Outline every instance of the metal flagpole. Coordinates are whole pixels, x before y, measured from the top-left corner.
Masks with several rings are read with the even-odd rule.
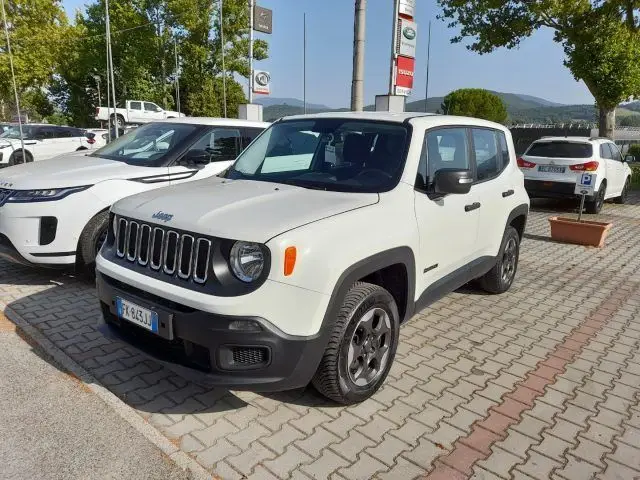
[[[303,94],[304,112],[306,115],[307,111],[306,90],[306,11],[303,15]]]
[[[109,4],[109,0],[105,0],[107,40],[108,50],[108,63],[110,67],[111,83],[112,96],[113,104],[113,114],[115,126],[115,134],[116,140],[119,136],[118,121],[117,122],[116,104],[115,85],[113,64],[111,42],[110,27]]]
[[[111,134],[111,117],[110,113],[111,109],[110,83],[110,77],[109,70],[110,72],[109,63],[109,45],[105,35],[106,49],[106,56],[107,64],[106,77],[107,81],[106,86],[107,108],[107,112],[108,142],[110,143],[112,139]]]
[[[253,103],[253,46],[254,34],[253,30],[254,24],[254,0],[249,0],[250,19],[249,46],[249,64],[250,68],[249,87],[249,93],[248,97],[249,101],[249,105]]]
[[[1,0],[3,22],[7,46],[7,51],[9,58],[11,72],[16,105],[18,120],[22,157],[22,163],[26,163],[26,158],[24,146],[24,140],[22,126],[22,122],[20,106],[18,93],[13,63],[13,60],[7,23],[4,0]]]
[[[225,47],[223,25],[223,0],[220,0],[220,30],[221,46],[222,68],[223,92],[223,104],[224,118],[227,118],[227,110],[226,87],[226,79],[225,56]]]
[[[431,32],[431,21],[429,21],[428,37],[427,54],[427,63],[426,76],[425,99],[425,112],[428,112],[428,106],[427,106],[429,86],[429,81],[430,59],[430,54]]]
[[[177,110],[180,115],[181,112],[180,98],[179,81],[179,66],[177,48],[177,39],[178,38],[174,37],[174,44],[175,66],[175,80],[176,98],[176,102]]]

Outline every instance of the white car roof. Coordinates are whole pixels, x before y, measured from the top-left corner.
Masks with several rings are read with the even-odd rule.
[[[577,136],[566,136],[568,137],[560,136],[550,136],[548,137],[543,137],[534,141],[534,143],[553,142],[561,141],[565,142],[582,143],[599,142],[611,142],[611,140],[604,138],[581,137]]]
[[[271,125],[270,123],[237,119],[212,117],[181,117],[179,118],[170,118],[162,120],[158,120],[157,122],[172,123],[180,123],[198,125],[226,126],[251,127],[266,128]]]
[[[450,125],[479,126],[507,130],[507,128],[500,124],[476,118],[420,112],[401,112],[395,113],[383,111],[365,111],[361,112],[341,111],[312,114],[287,116],[282,119],[289,120],[324,118],[340,118],[358,120],[372,120],[401,123],[408,121],[414,125],[427,128]]]

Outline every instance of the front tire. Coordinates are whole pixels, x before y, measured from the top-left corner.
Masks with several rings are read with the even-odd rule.
[[[614,202],[618,204],[625,204],[628,198],[628,192],[630,188],[630,178],[627,178],[620,196],[616,198],[615,198]]]
[[[16,151],[10,156],[9,161],[9,166],[12,166],[24,163],[29,163],[33,162],[33,156],[28,152]]]
[[[92,218],[85,227],[81,235],[79,243],[79,254],[82,265],[90,275],[93,274],[95,267],[95,260],[100,249],[106,238],[108,229],[109,211],[104,211]]]
[[[508,226],[504,233],[503,238],[496,263],[493,268],[480,279],[480,287],[487,292],[494,294],[498,294],[503,293],[510,289],[516,275],[519,257],[520,237],[516,229],[512,226]]]
[[[330,339],[318,368],[312,380],[313,385],[323,396],[342,404],[351,404],[361,402],[373,395],[383,383],[392,365],[399,338],[399,315],[395,301],[388,291],[377,285],[361,282],[356,282],[347,293],[335,323]]]

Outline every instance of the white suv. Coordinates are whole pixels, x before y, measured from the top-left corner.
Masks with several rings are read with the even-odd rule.
[[[524,154],[518,160],[518,164],[525,176],[525,187],[530,197],[555,198],[576,198],[574,191],[577,179],[584,172],[596,173],[596,194],[586,200],[585,206],[589,213],[599,213],[606,199],[615,199],[619,203],[625,203],[633,172],[627,164],[635,159],[630,155],[623,157],[616,144],[607,139],[579,137],[545,137],[532,143]]]
[[[506,292],[514,280],[529,204],[508,129],[498,124],[470,118],[433,115],[347,112],[290,117],[276,122],[256,139],[223,176],[128,197],[112,206],[109,235],[96,262],[97,283],[105,324],[101,327],[174,364],[177,369],[205,383],[257,390],[283,390],[313,383],[325,396],[343,403],[360,402],[378,389],[390,369],[398,343],[400,324],[442,296],[476,278],[489,293]]]
[[[33,265],[62,267],[80,264],[91,267],[102,242],[106,238],[109,209],[114,202],[129,195],[165,186],[189,182],[215,175],[231,165],[241,150],[270,124],[229,119],[184,118],[151,123],[139,128],[92,153],[80,152],[44,161],[14,166],[0,170],[0,255],[14,261]]]

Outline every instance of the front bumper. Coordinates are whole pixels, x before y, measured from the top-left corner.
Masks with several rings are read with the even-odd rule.
[[[316,370],[327,342],[326,331],[310,337],[300,337],[285,334],[265,319],[258,317],[229,316],[201,311],[149,293],[97,272],[97,289],[103,315],[103,322],[100,328],[106,335],[114,335],[163,363],[184,377],[208,386],[222,386],[240,390],[269,391],[279,391],[302,387],[308,384]],[[157,313],[160,325],[159,334],[154,334],[118,317],[115,302],[116,297],[123,298]],[[232,322],[238,328],[238,324],[247,326],[245,322],[251,322],[252,329],[231,329]]]

